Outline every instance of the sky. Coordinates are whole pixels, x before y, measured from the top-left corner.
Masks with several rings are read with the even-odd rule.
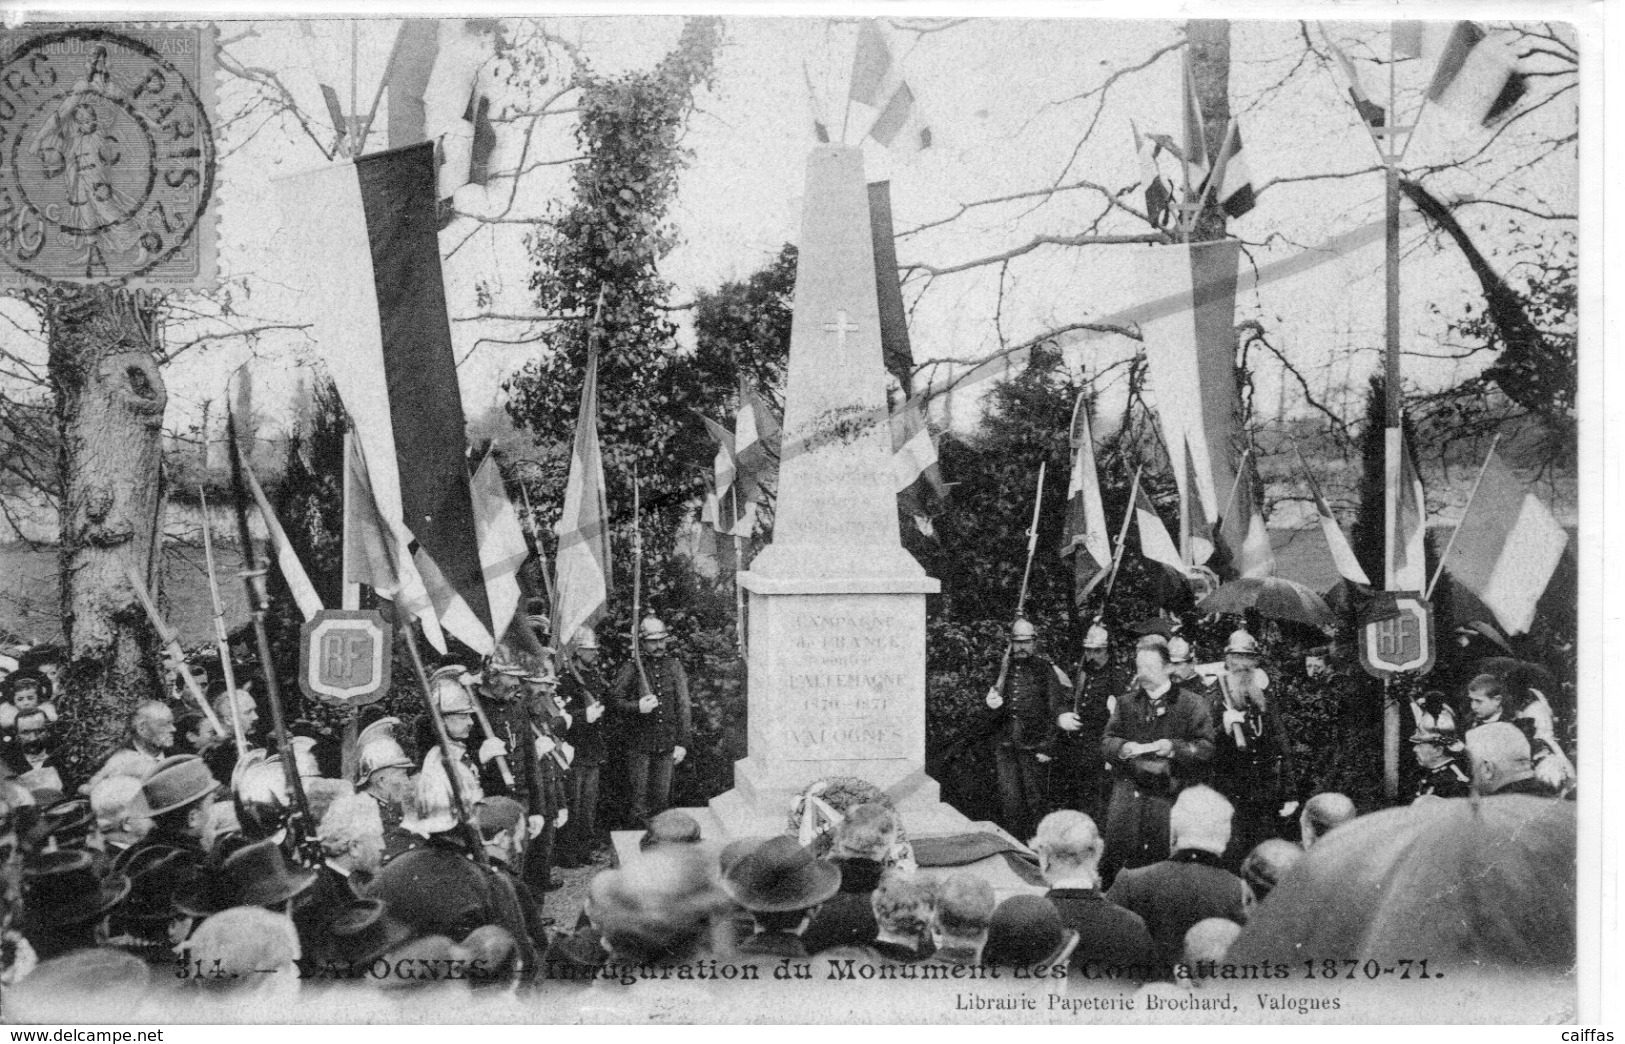
[[[906,76],[932,128],[935,146],[907,163],[870,143],[864,146],[868,177],[891,180],[900,262],[947,266],[1009,250],[1040,234],[1075,235],[1104,209],[1100,194],[1084,190],[978,208],[922,232],[909,230],[952,217],[967,203],[1082,178],[1118,190],[1140,177],[1130,125],[1174,134],[1180,124],[1178,51],[1136,71],[1125,71],[1182,37],[1183,22],[987,19],[923,34],[893,33]],[[692,157],[669,216],[682,242],[662,265],[679,301],[756,270],[795,236],[814,107],[856,145],[873,113],[843,104],[857,24],[848,18],[730,18],[712,89],[702,94],[683,140]],[[974,361],[1064,324],[1097,318],[1139,301],[1133,245],[1035,249],[1010,262],[906,285],[915,357]],[[1331,70],[1308,58],[1299,22],[1244,21],[1232,24],[1231,104],[1239,114],[1254,182],[1359,170],[1374,164],[1374,149]],[[442,234],[449,307],[465,408],[473,416],[502,403],[501,380],[542,350],[534,324],[477,317],[531,313],[525,219],[569,204],[566,164],[527,173],[501,226],[459,220]],[[227,131],[218,195],[219,258],[241,324],[300,322],[297,266],[277,232],[285,223],[323,218],[278,204],[280,181],[325,161],[291,123],[254,116]],[[1383,313],[1381,241],[1240,298],[1237,318],[1257,318],[1322,399],[1353,420],[1362,412],[1365,378],[1380,361]],[[300,107],[325,124],[318,84],[328,82],[347,100],[352,71],[364,109],[379,81],[398,21],[308,20],[219,24],[232,59],[276,71]],[[1276,260],[1381,218],[1382,177],[1372,174],[1274,185],[1231,230],[1247,244],[1247,263]],[[255,377],[257,403],[273,424],[286,422],[286,404],[316,361],[308,338],[272,330],[246,346],[226,339],[186,353],[168,371],[171,430],[185,432],[245,360]],[[1407,381],[1428,389],[1460,381],[1488,360],[1433,360],[1445,320],[1479,299],[1476,282],[1458,254],[1418,226],[1405,232],[1402,308]],[[1489,172],[1497,195],[1541,211],[1578,211],[1574,152],[1520,172],[1528,141],[1574,132],[1575,107],[1559,103],[1498,143]],[[543,23],[606,73],[649,68],[675,43],[682,23],[675,17],[551,18]],[[1480,148],[1486,134],[1433,107],[1423,117],[1406,161],[1447,164]],[[1483,250],[1505,266],[1519,214],[1477,206],[1461,213]],[[1369,57],[1386,49],[1383,24],[1327,23],[1325,30],[1348,46],[1374,89],[1383,77]],[[1272,359],[1255,372],[1257,408],[1292,416],[1306,407]],[[575,151],[567,112],[538,122],[528,160],[567,160]],[[1093,370],[1134,352],[1132,341],[1103,336],[1069,349],[1068,364]],[[504,211],[511,182],[460,192],[458,206],[487,214]],[[1484,179],[1450,169],[1428,182],[1440,197],[1484,192]],[[216,82],[222,112],[237,111],[248,95],[245,83],[222,71]],[[504,68],[486,69],[498,107],[535,104],[501,81]],[[512,169],[518,160],[518,125],[508,124],[499,143],[494,169]],[[1101,223],[1102,233],[1144,233],[1145,223],[1117,213]],[[975,424],[974,389],[951,406],[955,426]],[[170,329],[175,340],[223,328],[216,323],[177,322]],[[1422,61],[1401,69],[1412,97],[1427,71]],[[1085,95],[1121,72],[1102,105]]]

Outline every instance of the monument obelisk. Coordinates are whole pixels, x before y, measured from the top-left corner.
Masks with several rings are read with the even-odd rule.
[[[884,789],[897,804],[909,830],[916,835],[965,828],[966,818],[940,802],[938,786],[924,771],[925,597],[940,587],[901,546],[867,195],[861,152],[851,147],[814,148],[808,162],[795,291],[781,462],[772,541],[740,578],[749,598],[748,756],[735,766],[735,789],[712,800],[711,809],[730,836],[782,832],[792,799],[810,783],[830,775],[858,776]]]

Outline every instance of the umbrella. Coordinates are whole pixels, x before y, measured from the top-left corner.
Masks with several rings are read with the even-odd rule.
[[[1426,953],[1432,971],[1441,966],[1481,970],[1567,972],[1576,960],[1576,810],[1572,802],[1518,795],[1472,799],[1434,799],[1357,818],[1320,838],[1253,913],[1225,960],[1242,967],[1277,961],[1297,965],[1309,954],[1318,960],[1379,960],[1384,967]]]
[[[1260,578],[1242,578],[1228,582],[1198,603],[1197,610],[1205,614],[1240,613],[1249,608],[1255,609],[1263,616],[1279,620],[1288,620],[1319,627],[1335,624],[1336,617],[1320,595],[1298,582],[1272,576]]]
[[[1178,625],[1177,621],[1158,616],[1126,624],[1126,629],[1133,633],[1144,636],[1154,634],[1160,635],[1164,637],[1172,637],[1176,632]]]
[[[1340,616],[1352,616],[1360,626],[1398,617],[1401,613],[1392,594],[1344,578],[1324,592],[1323,597],[1329,607]]]
[[[1531,688],[1538,689],[1550,699],[1561,690],[1554,675],[1542,665],[1510,657],[1488,657],[1478,662],[1478,672],[1492,674],[1500,679],[1505,686],[1514,690],[1525,691]]]

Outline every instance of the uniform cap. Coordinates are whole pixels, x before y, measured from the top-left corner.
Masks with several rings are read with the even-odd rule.
[[[1099,624],[1092,624],[1086,633],[1083,645],[1083,649],[1105,649],[1109,647],[1109,634],[1106,628]]]

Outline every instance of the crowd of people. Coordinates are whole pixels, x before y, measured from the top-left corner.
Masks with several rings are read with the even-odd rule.
[[[1464,713],[1437,693],[1417,702],[1411,743],[1420,772],[1414,804],[1364,815],[1341,793],[1304,794],[1301,801],[1256,641],[1244,630],[1231,635],[1222,664],[1199,664],[1185,639],[1149,634],[1134,643],[1132,676],[1114,673],[1108,634],[1094,626],[1073,674],[1038,655],[1032,625],[1017,621],[1009,667],[989,694],[1006,828],[1026,843],[1043,886],[1000,896],[984,874],[914,866],[898,812],[882,801],[841,809],[825,836],[746,837],[717,848],[688,814],[668,808],[671,774],[692,740],[687,681],[663,624],[650,617],[641,628],[643,656],[607,681],[594,634],[583,631],[564,665],[500,649],[479,674],[449,663],[429,675],[429,706],[413,728],[384,713],[362,718],[337,773],[324,773],[310,737],[296,736],[280,754],[263,735],[261,698],[207,678],[211,711],[156,699],[132,708],[127,740],[81,783],[54,761],[60,665],[47,651],[21,657],[4,682],[0,839],[5,882],[0,984],[27,997],[73,992],[259,1006],[330,988],[515,999],[552,989],[619,990],[684,969],[697,978],[759,980],[796,961],[820,964],[813,978],[857,981],[1009,976],[1068,989],[1097,983],[1150,992],[1198,990],[1224,966],[1298,966],[1304,959],[1431,958],[1435,972],[1447,964],[1563,971],[1574,965],[1574,778],[1544,694],[1489,671],[1471,678]],[[630,797],[646,829],[636,858],[611,861],[597,811],[609,715],[632,742]],[[1443,876],[1425,911],[1391,922],[1404,887],[1349,888],[1351,881],[1415,874],[1420,864]],[[584,910],[543,912],[556,865],[605,864],[592,878]]]

